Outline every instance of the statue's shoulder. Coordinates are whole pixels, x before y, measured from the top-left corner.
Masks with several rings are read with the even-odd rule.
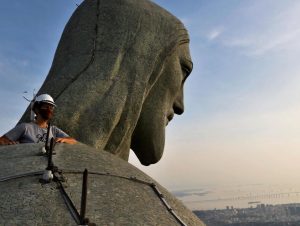
[[[112,222],[116,225],[180,225],[180,220],[188,225],[202,225],[201,221],[177,199],[150,177],[145,174],[127,162],[109,153],[95,149],[83,144],[71,145],[57,143],[53,157],[53,162],[57,171],[61,176],[61,182],[54,181],[44,184],[39,181],[42,171],[46,168],[48,161],[47,157],[41,154],[42,144],[22,144],[21,145],[5,146],[0,147],[0,196],[1,200],[0,207],[6,214],[0,216],[0,224],[30,223],[39,222],[43,225],[55,224],[74,225],[76,219],[72,215],[59,188],[60,183],[76,209],[80,212],[82,189],[83,170],[88,169],[87,197],[86,216],[93,223],[100,225],[105,225]]]

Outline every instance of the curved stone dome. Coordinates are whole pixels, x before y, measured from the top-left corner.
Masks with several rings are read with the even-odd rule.
[[[54,149],[53,164],[58,169],[56,175],[60,180],[43,183],[39,180],[48,163],[48,157],[42,154],[42,144],[23,144],[22,145],[0,146],[0,225],[75,225],[79,224],[76,214],[80,213],[82,190],[83,170],[88,169],[86,217],[92,223],[99,225],[119,226],[149,225],[204,225],[198,218],[170,193],[151,178],[127,162],[118,158],[113,155],[82,144],[73,145],[57,144]],[[76,210],[72,212],[72,203]]]

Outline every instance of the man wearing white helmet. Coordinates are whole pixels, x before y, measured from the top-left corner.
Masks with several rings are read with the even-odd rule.
[[[47,131],[48,123],[53,118],[54,109],[56,106],[53,99],[50,95],[46,94],[41,94],[34,99],[31,106],[32,114],[32,118],[33,122],[27,123],[23,123],[19,124],[14,128],[5,134],[0,138],[0,145],[7,145],[21,143],[33,143],[46,142]],[[51,126],[49,133],[49,139],[54,138],[56,142],[60,143],[64,143],[75,144],[77,141],[73,138],[72,138],[67,134],[63,131],[55,126]]]

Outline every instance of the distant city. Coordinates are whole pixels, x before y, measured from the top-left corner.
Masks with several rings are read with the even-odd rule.
[[[199,218],[209,226],[268,226],[283,226],[287,225],[292,226],[300,226],[300,203],[294,203],[292,204],[269,205],[265,204],[258,204],[254,207],[246,208],[235,208],[232,206],[227,206],[226,209],[214,210],[197,210],[193,211]]]
[[[184,203],[189,208],[203,221],[209,226],[286,226],[300,226],[300,184],[259,184],[237,185],[232,184],[227,186],[204,186],[200,189],[189,189],[173,191],[172,193]]]
[[[233,185],[221,186],[209,186],[203,187],[199,189],[184,189],[172,191],[173,194],[183,202],[186,206],[192,210],[205,210],[224,209],[228,206],[233,206],[236,208],[249,208],[257,205],[258,204],[273,204],[271,205],[294,203],[300,203],[300,184],[271,184],[257,184],[239,185],[231,184]]]

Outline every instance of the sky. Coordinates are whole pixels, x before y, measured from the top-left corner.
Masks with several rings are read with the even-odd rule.
[[[294,183],[299,180],[300,138],[300,66],[299,62],[300,54],[300,1],[290,0],[253,0],[249,1],[243,0],[188,0],[184,1],[174,0],[154,0],[160,5],[182,20],[189,32],[191,40],[190,47],[195,68],[185,84],[185,113],[174,118],[167,128],[165,152],[160,163],[147,167],[141,166],[133,154],[130,155],[130,162],[170,190],[193,188],[199,188],[209,185],[223,186],[227,184],[284,183]],[[3,134],[15,125],[28,105],[23,95],[30,99],[34,90],[39,89],[50,68],[56,48],[64,27],[72,13],[81,0],[26,0],[1,0],[0,9],[0,107],[0,134]]]

